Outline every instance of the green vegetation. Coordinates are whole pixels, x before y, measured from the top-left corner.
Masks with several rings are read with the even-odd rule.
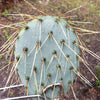
[[[96,84],[99,89],[100,87],[100,81],[96,81]]]
[[[96,82],[97,87],[100,88],[100,64],[99,66],[100,62],[96,67],[96,76],[97,76],[99,80],[97,81]]]
[[[9,39],[11,37],[7,34],[9,33],[5,30],[2,31],[4,32],[7,39]]]
[[[90,43],[90,39],[89,38],[85,40],[86,43]]]
[[[0,54],[0,59],[2,59],[2,56]]]
[[[9,13],[7,9],[5,9],[4,12],[3,11],[1,15],[5,17],[7,17],[8,12]]]
[[[12,91],[10,92],[11,96],[13,96],[13,92]]]
[[[96,67],[96,74],[99,80],[100,80],[100,66],[98,64]]]

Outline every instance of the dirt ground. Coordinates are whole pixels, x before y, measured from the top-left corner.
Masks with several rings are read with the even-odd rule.
[[[82,0],[75,0],[77,1],[69,0],[51,0],[48,2],[45,1],[47,0],[28,0],[29,2],[42,11],[43,11],[49,15],[57,16],[71,10],[72,9],[80,6],[81,4],[83,7],[77,10],[67,14],[63,17],[68,17],[64,20],[68,21],[71,20],[71,21],[88,22],[92,22],[92,24],[84,23],[86,24],[74,22],[74,25],[79,27],[84,28],[89,30],[100,31],[100,0],[86,0],[88,1]],[[4,10],[4,8],[0,8],[1,13],[0,14],[0,24],[4,24],[4,25],[18,22],[23,21],[23,18],[18,16],[8,16],[5,14],[19,14],[21,13],[25,14],[36,15],[36,16],[40,15],[39,13],[31,8],[23,1],[24,2],[18,3],[17,1],[15,5],[11,5],[7,7],[7,10]],[[85,90],[87,85],[82,82],[78,76],[75,78],[75,82],[73,83],[73,87],[76,94],[76,96],[78,99],[79,100],[100,100],[100,88],[99,90],[96,86],[93,88],[89,88],[86,92]],[[100,34],[93,34],[91,35],[81,35],[82,40],[85,44],[87,48],[88,48],[95,53],[100,56]],[[25,95],[25,90],[22,86],[21,88],[11,89],[10,91],[8,90],[5,92],[0,91],[0,99],[8,97],[13,97],[18,96]],[[86,60],[88,63],[91,70],[96,74],[96,66],[100,66],[100,61],[96,59],[86,52],[84,53],[80,50],[82,56],[84,55]],[[14,30],[8,29],[10,28],[0,29],[0,46],[7,40]],[[8,77],[11,67],[10,65],[9,67],[5,69],[0,72],[0,88],[5,86],[6,81]],[[79,72],[80,72],[90,81],[95,80],[95,79],[84,65],[84,64],[80,62],[79,68]],[[1,68],[8,63],[8,61],[6,57],[4,56],[0,57],[0,68]],[[74,100],[74,97],[72,92],[71,90],[65,95],[67,96],[66,100]],[[16,77],[13,82],[14,83],[18,78],[19,77]],[[64,100],[64,98],[61,98],[61,100]],[[9,91],[9,95],[8,93]]]

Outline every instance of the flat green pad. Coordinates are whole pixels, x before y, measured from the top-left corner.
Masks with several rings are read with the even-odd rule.
[[[68,83],[69,81],[73,82],[73,80],[75,77],[74,72],[73,74],[70,70],[70,67],[75,66],[75,71],[78,67],[78,60],[75,53],[79,54],[79,48],[74,45],[72,41],[76,41],[78,44],[78,40],[77,37],[73,31],[73,29],[69,27],[65,27],[70,25],[64,20],[57,17],[47,16],[43,16],[41,17],[37,17],[41,20],[35,19],[33,20],[28,23],[26,29],[25,28],[20,31],[19,36],[19,37],[16,42],[15,47],[15,58],[20,56],[22,55],[24,48],[27,48],[29,50],[25,53],[24,53],[22,57],[20,57],[17,68],[18,68],[18,73],[24,86],[26,86],[26,77],[29,77],[28,88],[29,95],[30,94],[42,94],[44,88],[45,88],[53,84],[60,83],[62,78],[64,89],[64,93],[68,92],[69,88],[70,88]],[[44,95],[49,98],[54,98],[59,97],[60,89],[60,87],[58,86],[54,86],[49,88],[45,91]],[[69,49],[67,46],[61,44],[62,39],[63,40],[71,47]],[[65,56],[69,56],[70,61],[67,61]],[[45,62],[43,67],[42,61],[44,57],[45,58]],[[50,32],[53,33],[53,38],[50,36],[49,35]],[[38,42],[42,42],[41,43],[38,48],[37,44]],[[57,57],[55,57],[53,54],[55,50]],[[33,72],[33,69],[36,68],[36,73]],[[59,70],[58,69],[59,64],[61,66]],[[51,76],[48,80],[48,75]],[[74,52],[70,49],[71,48],[74,50]],[[41,86],[42,83],[42,88]]]

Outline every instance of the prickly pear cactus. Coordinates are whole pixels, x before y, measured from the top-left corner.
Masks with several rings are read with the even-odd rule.
[[[39,94],[44,95],[48,98],[54,98],[59,97],[59,96],[61,85],[64,89],[64,93],[68,92],[68,91],[70,87],[68,83],[71,82],[73,82],[73,80],[75,77],[75,75],[71,73],[71,67],[73,66],[75,67],[73,67],[76,71],[78,67],[78,63],[77,54],[79,54],[79,48],[74,45],[73,42],[77,42],[78,44],[78,40],[77,37],[73,31],[73,29],[69,27],[69,25],[66,21],[62,19],[57,17],[47,16],[41,16],[43,17],[38,17],[38,19],[35,19],[31,21],[27,24],[25,28],[20,31],[19,36],[15,44],[15,57],[17,60],[17,66],[18,72],[22,82],[24,85],[28,90],[28,94]],[[66,43],[68,46],[68,47],[64,44]],[[76,54],[74,52],[75,50]]]

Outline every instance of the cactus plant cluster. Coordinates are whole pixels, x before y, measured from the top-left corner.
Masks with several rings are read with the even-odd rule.
[[[69,85],[70,81],[72,84],[75,77],[75,74],[71,72],[71,68],[74,68],[74,70],[77,70],[79,61],[78,62],[77,56],[79,53],[79,49],[78,47],[74,45],[74,42],[78,43],[78,40],[76,35],[71,27],[69,27],[69,23],[68,23],[64,20],[58,17],[50,16],[40,16],[35,19],[29,22],[28,23],[25,28],[22,29],[19,34],[15,44],[15,50],[14,52],[15,56],[15,60],[17,60],[17,67],[16,65],[17,70],[22,82],[27,89],[29,95],[30,94],[39,94],[44,95],[48,98],[55,98],[59,97],[59,95],[61,87],[65,88],[64,89],[64,94],[69,91],[70,87]],[[66,43],[68,46],[68,47],[64,44]]]

